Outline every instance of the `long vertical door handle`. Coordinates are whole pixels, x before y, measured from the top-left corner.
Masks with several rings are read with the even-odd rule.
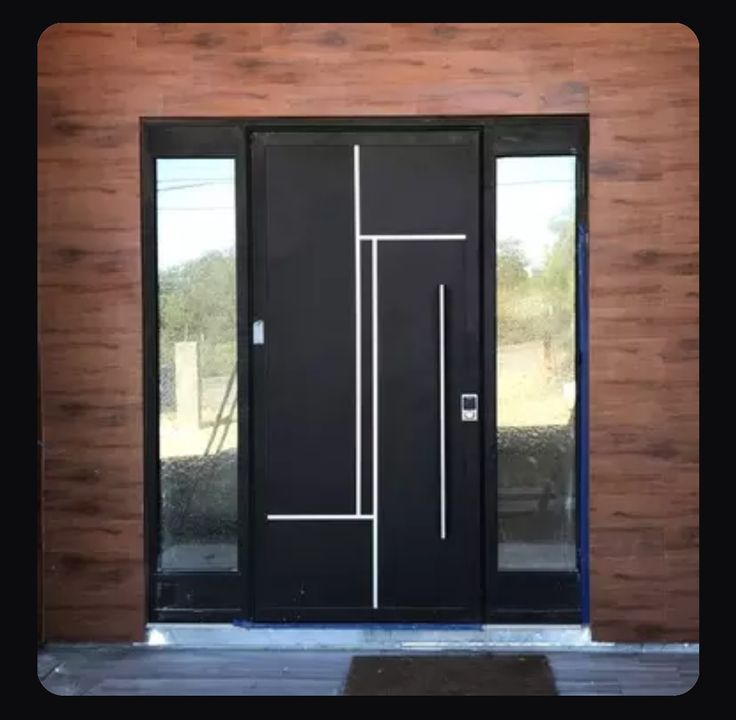
[[[446,289],[444,284],[439,284],[438,289],[438,314],[439,336],[438,354],[439,362],[439,437],[440,459],[440,536],[442,540],[446,539],[446,412],[446,355],[445,351],[446,343]]]

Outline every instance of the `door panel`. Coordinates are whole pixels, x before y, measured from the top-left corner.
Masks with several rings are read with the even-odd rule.
[[[421,143],[405,144],[371,144],[363,147],[361,154],[361,190],[362,230],[367,234],[398,234],[402,233],[451,234],[466,232],[470,226],[477,226],[478,208],[477,198],[479,191],[478,150],[473,133],[448,133],[426,132]]]
[[[480,493],[478,424],[460,423],[459,393],[478,391],[478,235],[479,155],[476,132],[311,133],[260,133],[253,136],[253,192],[257,200],[254,224],[257,283],[254,316],[265,321],[265,344],[254,347],[255,465],[255,619],[476,619],[480,611]],[[445,287],[445,539],[441,538],[439,286]]]
[[[261,537],[266,544],[259,551],[259,556],[265,560],[260,565],[258,592],[258,615],[271,620],[290,619],[310,619],[310,613],[316,609],[324,620],[333,620],[332,611],[358,608],[369,609],[371,594],[371,543],[370,526],[364,521],[317,520],[313,521],[282,521],[269,523]]]
[[[380,411],[380,502],[379,517],[381,582],[380,593],[382,604],[400,607],[465,607],[469,599],[478,595],[480,579],[477,551],[480,516],[478,478],[475,472],[466,472],[467,447],[477,426],[460,423],[460,392],[477,389],[463,382],[463,364],[467,350],[463,332],[464,308],[463,296],[464,256],[460,242],[434,241],[418,246],[410,242],[386,242],[380,249],[379,263]],[[446,468],[445,493],[446,511],[446,537],[441,539],[441,462],[438,328],[439,318],[438,285],[445,284]]]
[[[435,139],[427,132],[424,144],[369,146],[361,154],[363,226],[365,233],[466,236],[462,240],[450,239],[387,240],[377,242],[378,295],[380,468],[379,479],[379,594],[381,607],[450,609],[472,613],[480,594],[479,539],[480,518],[479,475],[467,462],[477,450],[478,425],[460,423],[459,395],[463,392],[477,392],[477,332],[464,332],[476,319],[472,305],[477,302],[477,284],[472,277],[477,249],[479,176],[477,143],[472,133],[445,133]],[[440,285],[444,285],[445,467],[444,493],[441,482],[439,302]],[[442,496],[445,501],[446,538],[441,537]]]
[[[265,399],[267,407],[265,483],[261,486],[269,513],[345,513],[353,508],[354,436],[354,375],[351,360],[354,350],[355,314],[349,301],[354,292],[353,264],[352,157],[343,146],[274,146],[266,149],[265,197],[267,302],[260,316],[265,322],[265,345],[256,349],[266,355]]]

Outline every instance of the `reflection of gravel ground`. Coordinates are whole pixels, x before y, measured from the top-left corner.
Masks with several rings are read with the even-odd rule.
[[[175,542],[233,542],[237,535],[237,450],[227,450],[215,455],[182,457],[162,459],[160,463],[162,496],[161,519],[165,545]]]
[[[181,427],[176,424],[174,417],[162,415],[160,419],[160,454],[162,459],[170,460],[203,455],[213,433],[213,425],[211,424],[200,427]],[[237,446],[238,439],[237,418],[235,417],[227,430],[223,450],[234,450]],[[219,446],[225,426],[224,424],[219,424],[210,452]]]

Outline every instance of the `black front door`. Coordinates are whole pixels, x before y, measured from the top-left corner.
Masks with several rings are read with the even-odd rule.
[[[370,132],[255,132],[252,137],[251,191],[253,199],[254,279],[252,356],[253,368],[253,527],[255,620],[479,620],[481,616],[481,503],[479,397],[479,281],[480,154],[477,131],[376,131]]]

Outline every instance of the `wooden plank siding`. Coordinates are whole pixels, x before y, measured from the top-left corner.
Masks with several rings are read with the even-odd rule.
[[[46,637],[55,640],[141,640],[144,626],[142,370],[139,162],[140,116],[308,116],[590,113],[590,440],[591,627],[595,640],[698,640],[699,412],[699,43],[691,30],[679,24],[58,24],[45,29],[38,42],[38,277],[44,465],[44,592]]]

